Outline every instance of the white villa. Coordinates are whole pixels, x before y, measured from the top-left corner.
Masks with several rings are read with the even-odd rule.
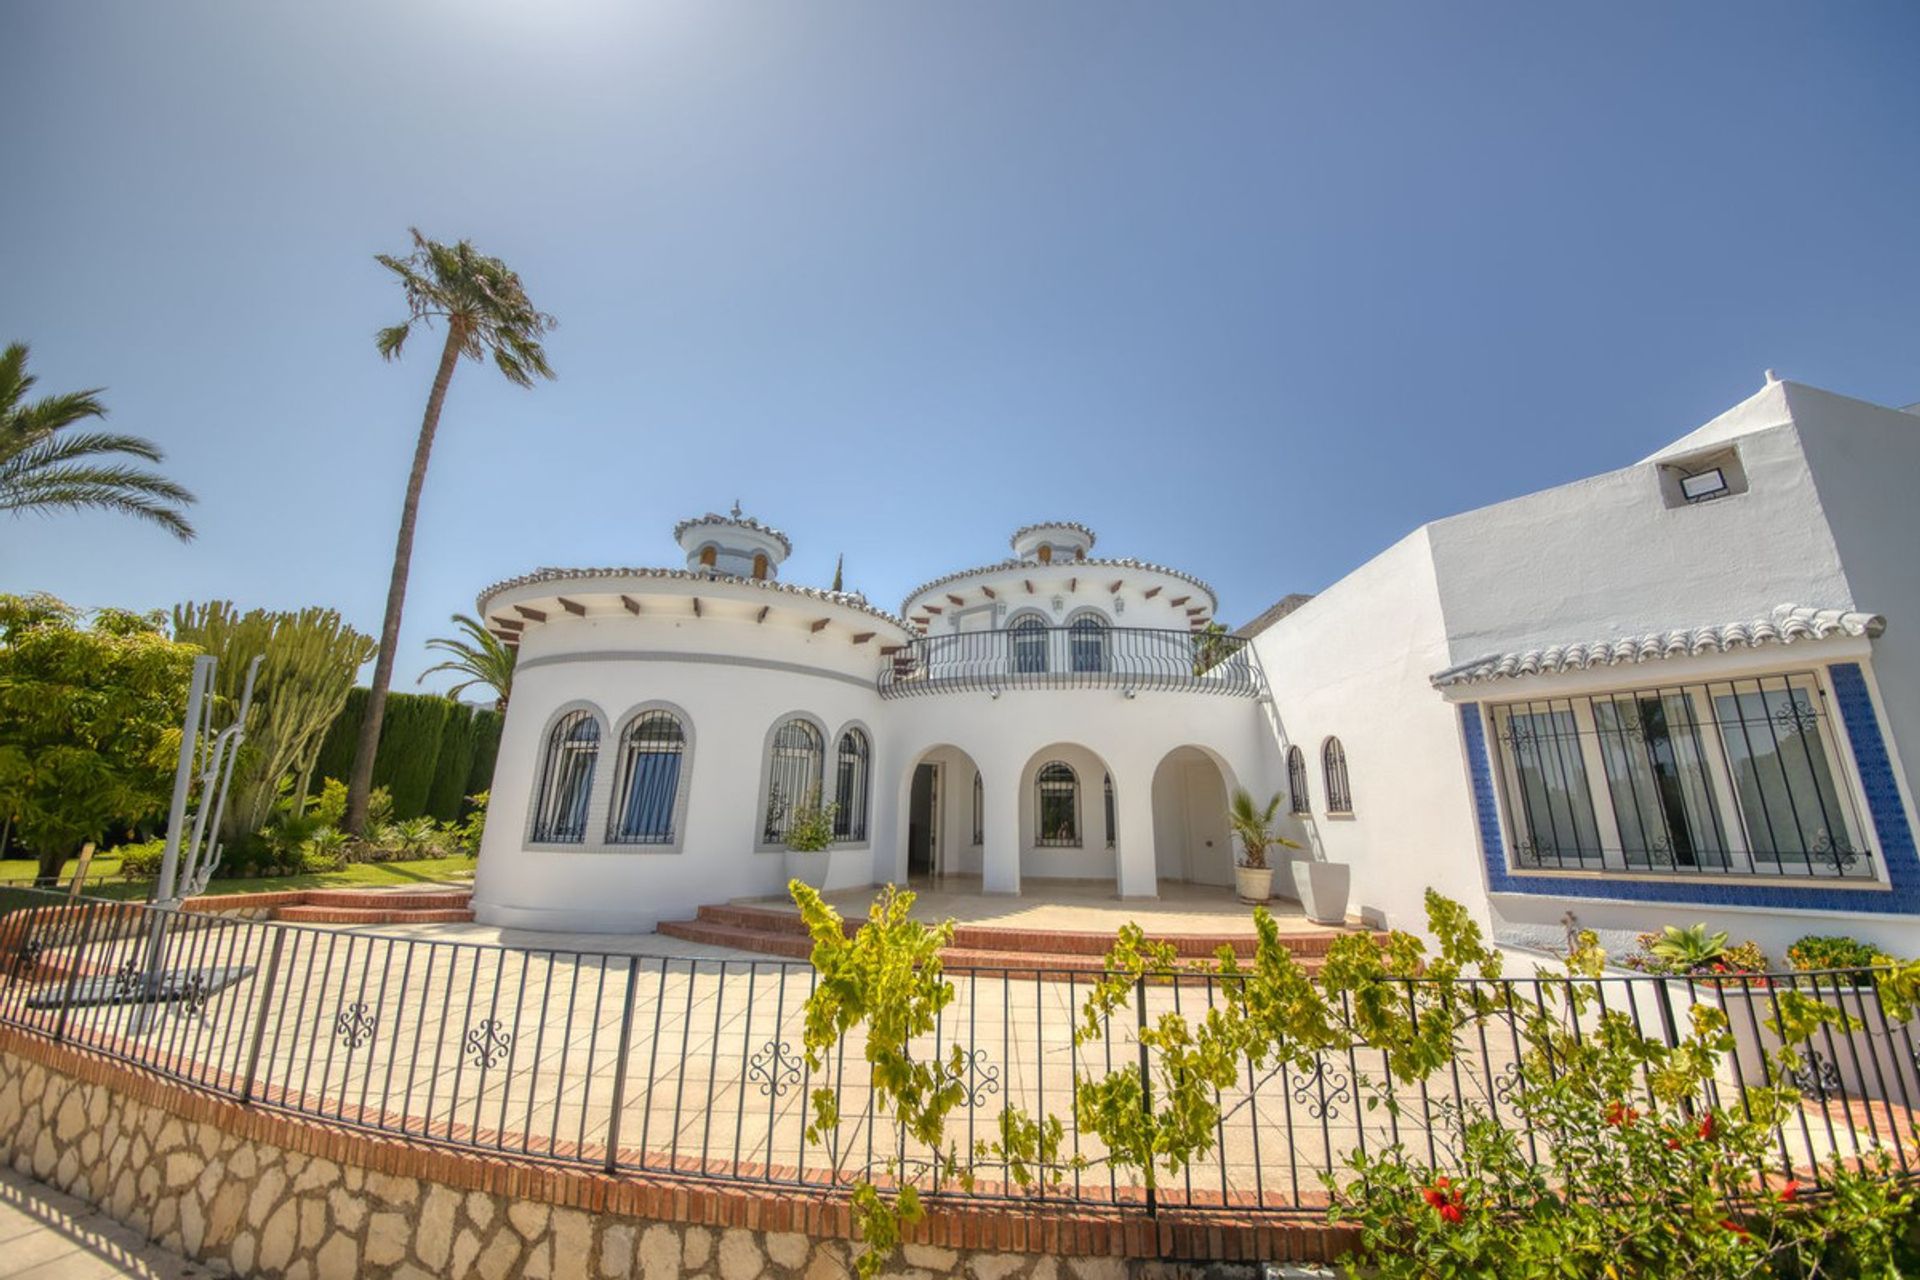
[[[698,516],[674,530],[685,560],[676,567],[545,569],[485,589],[479,613],[520,652],[472,906],[484,923],[531,929],[646,931],[730,899],[781,892],[785,827],[812,796],[837,803],[829,888],[948,876],[1007,896],[1063,880],[1095,883],[1121,899],[1155,898],[1169,882],[1231,886],[1235,854],[1223,812],[1231,787],[1288,794],[1289,834],[1317,858],[1350,866],[1354,919],[1418,928],[1428,885],[1470,903],[1506,942],[1558,942],[1571,919],[1610,936],[1701,920],[1776,950],[1805,933],[1840,933],[1920,951],[1920,859],[1914,841],[1920,731],[1920,417],[1770,377],[1761,392],[1636,465],[1422,526],[1314,598],[1290,596],[1236,633],[1222,631],[1213,589],[1181,569],[1098,555],[1093,530],[1059,521],[1016,530],[1007,558],[934,578],[890,614],[860,597],[782,582],[788,537],[742,514]]]

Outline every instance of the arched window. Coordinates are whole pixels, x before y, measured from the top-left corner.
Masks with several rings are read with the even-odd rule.
[[[1037,549],[1036,555],[1040,564],[1047,564],[1051,563],[1053,552],[1051,545],[1042,543]]]
[[[861,842],[867,838],[867,818],[870,787],[870,746],[866,733],[856,728],[843,733],[838,744],[837,755],[834,833],[836,841]]]
[[[1069,765],[1059,761],[1052,761],[1043,766],[1036,775],[1036,847],[1081,847],[1078,818],[1079,801],[1077,776]]]
[[[973,780],[972,791],[972,844],[976,847],[983,846],[984,824],[984,799],[982,774],[976,770]]]
[[[582,708],[562,716],[549,733],[536,801],[532,837],[534,843],[578,843],[583,841],[600,736],[599,724],[593,713]]]
[[[622,734],[615,797],[609,813],[608,843],[629,844],[673,844],[675,837],[675,819],[687,739],[681,720],[670,711],[655,708],[635,716]]]
[[[1039,674],[1048,671],[1048,631],[1044,619],[1036,614],[1025,614],[1013,620],[1010,626],[1012,669],[1015,674]]]
[[[1070,669],[1077,673],[1096,673],[1108,670],[1108,630],[1105,621],[1091,614],[1083,614],[1072,621],[1069,626]]]
[[[1105,847],[1112,850],[1115,846],[1116,817],[1114,791],[1110,772],[1104,778]]]
[[[1289,747],[1287,755],[1287,770],[1290,812],[1297,815],[1310,814],[1307,770],[1304,753],[1298,745]]]
[[[797,807],[821,804],[824,746],[821,731],[807,720],[795,717],[781,724],[774,734],[769,750],[768,786],[763,837],[767,844],[778,844],[784,840],[793,812]]]
[[[752,564],[752,577],[757,580],[763,580],[767,578],[769,569],[768,557],[763,553],[755,553]]]
[[[1353,809],[1349,783],[1347,761],[1343,746],[1337,737],[1329,737],[1323,745],[1323,772],[1326,791],[1326,806],[1329,814],[1351,814]]]
[[[717,552],[715,546],[709,545],[702,548],[699,554],[699,563],[702,567],[710,568],[715,567]]]

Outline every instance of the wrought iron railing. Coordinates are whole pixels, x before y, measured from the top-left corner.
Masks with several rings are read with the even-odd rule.
[[[1036,688],[1051,689],[1094,688],[1133,691],[1189,691],[1248,697],[1261,694],[1265,686],[1256,655],[1247,639],[1220,633],[1081,625],[1076,627],[1027,627],[926,636],[884,650],[878,686],[883,698],[929,693]]]
[[[888,1164],[929,1155],[874,1110],[862,1041],[844,1039],[817,1069],[801,1054],[803,1007],[816,979],[808,964],[771,959],[699,959],[492,946],[256,921],[12,890],[0,894],[0,1024],[111,1056],[244,1103],[423,1142],[566,1165],[836,1193]],[[1034,967],[951,971],[956,995],[912,1052],[957,1065],[964,1097],[947,1130],[963,1152],[996,1135],[1003,1107],[1064,1117],[1063,1154],[1086,1160],[1059,1183],[1024,1193],[985,1169],[971,1188],[943,1184],[941,1197],[1322,1216],[1326,1175],[1342,1176],[1349,1155],[1398,1144],[1445,1167],[1448,1117],[1471,1107],[1535,1142],[1522,1117],[1526,1011],[1570,1007],[1579,987],[1587,1012],[1620,1011],[1645,1035],[1676,1043],[1696,1003],[1724,1009],[1736,1044],[1702,1102],[1734,1110],[1753,1087],[1774,1085],[1768,1026],[1787,988],[1840,1007],[1860,1023],[1852,1032],[1826,1025],[1804,1049],[1794,1078],[1803,1102],[1777,1130],[1777,1168],[1817,1184],[1820,1166],[1885,1151],[1903,1176],[1920,1173],[1910,1129],[1920,1098],[1914,1026],[1891,1023],[1859,973],[1806,973],[1765,978],[1539,978],[1457,983],[1462,1008],[1481,992],[1495,1011],[1462,1026],[1449,1067],[1419,1081],[1397,1080],[1383,1053],[1356,1034],[1354,1047],[1274,1063],[1219,1093],[1221,1117],[1213,1150],[1148,1194],[1138,1175],[1105,1162],[1101,1143],[1072,1120],[1082,1079],[1151,1058],[1137,1031],[1169,1010],[1194,1019],[1232,989],[1219,973],[1140,983],[1094,1043],[1073,1036],[1092,975]],[[808,1142],[803,1131],[813,1090],[831,1090],[844,1123],[839,1143]],[[1433,1007],[1434,983],[1397,983],[1408,1010]]]

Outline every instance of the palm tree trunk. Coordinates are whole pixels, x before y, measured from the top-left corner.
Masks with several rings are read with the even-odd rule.
[[[409,572],[419,502],[442,407],[461,350],[462,332],[458,321],[451,321],[421,426],[402,511],[376,665],[359,731],[343,823],[350,833],[365,835],[374,764],[395,658]]]

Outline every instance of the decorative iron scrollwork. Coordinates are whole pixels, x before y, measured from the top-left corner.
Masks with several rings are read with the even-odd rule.
[[[498,1020],[484,1019],[468,1032],[464,1044],[464,1050],[481,1070],[486,1070],[496,1065],[510,1054],[512,1035],[502,1029],[504,1025]]]
[[[1788,704],[1775,709],[1771,716],[1779,729],[1790,733],[1803,734],[1811,732],[1818,723],[1818,714],[1806,699],[1797,697],[1791,699]]]
[[[113,985],[113,992],[116,997],[130,996],[140,990],[145,981],[145,970],[139,958],[137,956],[126,959],[116,972]]]
[[[975,1108],[979,1107],[987,1097],[1000,1092],[1000,1068],[989,1061],[985,1049],[977,1048],[961,1054],[961,1068],[951,1077],[962,1085],[968,1105]]]
[[[196,1017],[201,1016],[212,994],[209,984],[203,974],[195,973],[175,987],[172,1011],[177,1017]]]
[[[1823,864],[1832,866],[1836,872],[1843,873],[1853,867],[1862,857],[1861,851],[1854,850],[1845,836],[1836,838],[1830,832],[1823,830],[1815,841],[1809,855]]]
[[[367,1012],[367,1006],[362,1002],[352,1002],[335,1015],[335,1036],[348,1051],[361,1048],[372,1040],[377,1028],[377,1018]]]
[[[1303,1074],[1293,1087],[1292,1095],[1294,1103],[1306,1106],[1309,1117],[1318,1120],[1332,1120],[1340,1117],[1338,1103],[1351,1105],[1352,1096],[1347,1075],[1334,1070],[1329,1069],[1324,1059],[1316,1057],[1313,1071]]]
[[[1816,1051],[1808,1050],[1804,1066],[1787,1072],[1787,1080],[1804,1095],[1823,1102],[1844,1094],[1844,1085],[1837,1063]]]
[[[1521,1064],[1516,1060],[1497,1073],[1491,1081],[1491,1096],[1498,1102],[1511,1105],[1524,1089]]]
[[[782,1097],[789,1089],[798,1084],[802,1077],[801,1059],[793,1054],[789,1042],[771,1038],[762,1049],[751,1056],[748,1066],[748,1079],[758,1083],[762,1097]]]

